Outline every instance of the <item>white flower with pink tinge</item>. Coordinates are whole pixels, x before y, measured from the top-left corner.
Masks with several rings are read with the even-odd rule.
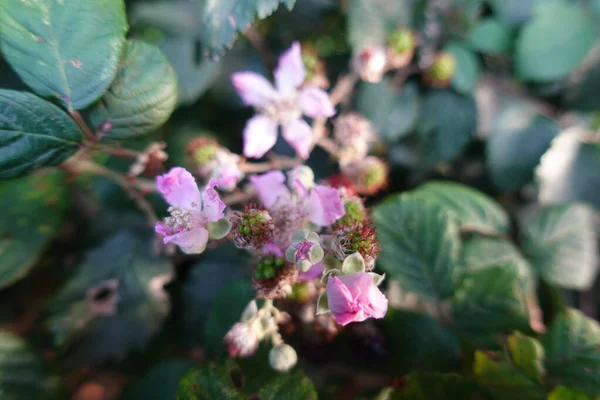
[[[215,179],[211,179],[201,194],[193,175],[183,168],[177,166],[164,175],[157,177],[156,182],[158,189],[166,201],[170,204],[169,211],[171,215],[155,225],[155,231],[163,236],[165,244],[171,242],[179,246],[186,254],[201,253],[205,250],[209,236],[207,226],[208,222],[215,222],[224,217],[225,204],[221,200],[214,188],[218,183]]]
[[[307,159],[313,144],[312,130],[310,126],[302,117],[304,115],[310,118],[329,117],[335,115],[335,110],[326,92],[314,87],[301,87],[307,74],[302,60],[300,44],[296,42],[280,57],[278,66],[274,72],[275,88],[264,76],[251,72],[241,72],[232,74],[232,83],[245,104],[253,106],[259,113],[248,121],[244,130],[244,156],[254,158],[260,158],[270,150],[276,143],[278,126],[282,125],[282,135],[301,157]]]

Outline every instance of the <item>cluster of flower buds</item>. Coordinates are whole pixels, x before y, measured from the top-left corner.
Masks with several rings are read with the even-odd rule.
[[[371,124],[367,119],[356,113],[347,113],[337,118],[334,122],[334,127],[333,136],[339,147],[338,155],[341,165],[353,163],[366,157],[369,151],[369,145],[375,141],[376,137]]]
[[[413,58],[416,46],[416,39],[414,33],[409,29],[401,27],[390,35],[387,41],[387,45],[376,45],[366,46],[354,55],[351,62],[353,71],[364,81],[375,83],[379,82],[383,77],[387,70],[403,68],[409,64]]]
[[[275,225],[273,219],[267,210],[251,205],[247,205],[244,211],[236,213],[232,219],[232,230],[233,240],[237,247],[242,248],[261,250],[267,244],[272,242],[275,229]]]
[[[280,372],[285,372],[292,368],[297,362],[297,355],[294,348],[284,343],[279,331],[278,324],[284,323],[289,319],[289,315],[280,311],[273,306],[272,302],[267,301],[261,309],[259,309],[255,300],[252,300],[246,307],[242,314],[240,321],[234,324],[224,338],[229,353],[231,357],[239,357],[244,358],[253,355],[256,351],[261,341],[266,340],[271,340],[273,346],[269,353],[269,362],[272,368]]]
[[[235,189],[237,185],[244,177],[244,172],[240,169],[241,157],[231,152],[226,148],[218,144],[213,138],[206,136],[201,136],[191,141],[187,147],[187,152],[191,161],[198,175],[205,180],[216,179],[219,189],[225,191],[231,191]]]
[[[424,82],[433,87],[442,88],[449,86],[450,83],[455,74],[457,67],[457,62],[455,56],[448,52],[440,52],[435,58],[432,64],[424,71],[423,78]]]

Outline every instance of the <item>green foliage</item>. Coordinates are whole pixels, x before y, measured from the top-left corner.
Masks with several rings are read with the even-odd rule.
[[[0,220],[0,289],[9,286],[26,275],[38,260],[51,239],[57,235],[62,224],[69,201],[64,174],[58,171],[43,171],[25,178],[10,181],[0,182],[0,202],[3,210],[8,210]]]
[[[467,95],[473,91],[477,83],[480,69],[479,61],[475,54],[467,47],[463,43],[455,42],[451,42],[445,47],[445,51],[449,52],[455,56],[457,65],[457,69],[452,79],[451,86],[458,92]]]
[[[124,400],[145,400],[154,398],[159,399],[170,400],[175,399],[175,394],[179,386],[180,379],[186,371],[193,367],[194,363],[188,360],[180,359],[171,359],[162,362],[151,369],[146,375],[136,382],[134,386],[129,389],[124,396]]]
[[[61,110],[56,106],[30,93],[0,89],[0,179],[12,178],[26,174],[37,168],[58,165],[78,150],[78,146],[82,139],[81,135],[75,123]]]
[[[6,0],[0,6],[0,43],[4,56],[26,84],[40,96],[56,98],[69,110],[85,108],[99,98],[108,88],[116,74],[120,55],[124,44],[127,26],[123,0],[91,0],[83,2],[76,0],[41,0],[33,2],[26,2],[18,0]],[[76,35],[77,41],[73,40]]]
[[[317,394],[312,382],[303,374],[299,372],[292,372],[290,373],[282,374],[274,380],[270,382],[258,392],[258,396],[263,400],[274,400],[283,399],[296,400],[317,399]]]
[[[410,0],[350,0],[348,8],[348,40],[355,51],[359,51],[367,46],[372,46],[383,45],[387,42],[388,36],[394,32],[398,26],[410,26],[412,22],[412,5]]]
[[[478,386],[476,382],[467,378],[453,374],[429,373],[417,373],[409,375],[403,388],[392,393],[388,398],[391,400],[434,400],[466,399],[471,400],[488,398],[484,390]]]
[[[510,51],[512,37],[510,29],[501,22],[492,18],[488,18],[481,21],[470,30],[467,39],[468,43],[474,50],[493,55],[504,55]]]
[[[140,41],[127,41],[115,79],[98,104],[91,109],[91,120],[94,127],[99,131],[104,123],[110,124],[111,128],[106,130],[104,136],[109,138],[124,139],[148,133],[162,125],[169,117],[175,108],[177,93],[177,82],[174,70],[158,48]]]

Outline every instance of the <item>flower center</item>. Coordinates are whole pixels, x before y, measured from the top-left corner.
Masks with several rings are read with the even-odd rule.
[[[192,229],[192,223],[191,212],[182,208],[178,206],[172,206],[167,209],[171,216],[164,219],[164,223],[169,227],[178,232],[184,231],[188,231]]]
[[[258,110],[261,112],[276,120],[280,124],[284,124],[289,121],[300,118],[302,116],[302,112],[298,106],[296,97],[295,95],[291,97],[283,97],[275,99]]]

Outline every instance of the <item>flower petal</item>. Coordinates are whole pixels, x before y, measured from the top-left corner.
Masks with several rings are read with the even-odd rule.
[[[285,175],[280,170],[275,170],[259,175],[250,176],[249,179],[254,186],[257,192],[259,197],[266,208],[269,208],[275,204],[279,199],[290,199],[291,194],[285,183],[286,179]]]
[[[173,243],[180,247],[183,252],[189,254],[198,254],[203,252],[206,248],[209,236],[208,231],[202,227],[197,227],[191,230],[182,232],[169,236],[164,236],[164,244]]]
[[[321,277],[322,272],[324,268],[323,263],[318,263],[313,266],[307,271],[305,272],[301,272],[298,274],[297,281],[310,281]]]
[[[350,275],[343,275],[338,278],[347,286],[347,287],[353,299],[358,301],[361,305],[366,306],[370,303],[370,289],[374,284],[373,279],[368,273],[364,272],[360,272]]]
[[[279,59],[278,67],[275,69],[274,74],[277,90],[284,95],[293,93],[304,81],[306,76],[306,72],[302,58],[301,49],[299,42],[295,41],[290,48],[283,53]]]
[[[366,307],[366,311],[368,311],[369,315],[374,318],[382,318],[386,315],[388,307],[388,300],[378,287],[374,283],[369,290],[369,296],[370,300],[369,307]]]
[[[213,187],[218,186],[218,179],[211,179],[206,186],[201,196],[202,200],[202,214],[206,217],[208,222],[214,222],[224,217],[224,210],[226,206],[224,202],[220,199],[219,195]]]
[[[194,177],[186,169],[179,167],[175,167],[167,173],[157,177],[156,182],[157,188],[168,203],[173,206],[178,206],[188,210],[193,209],[200,204],[200,193]]]
[[[252,72],[238,72],[231,75],[232,84],[240,96],[245,104],[251,106],[260,107],[270,102],[277,94],[272,84],[263,76]]]
[[[260,158],[267,152],[275,145],[277,138],[277,125],[275,121],[267,116],[259,114],[249,120],[246,125],[243,133],[244,139],[244,153],[245,157]]]
[[[343,314],[351,312],[352,296],[347,286],[337,276],[333,276],[328,279],[327,289],[328,305],[333,314]]]
[[[345,210],[341,200],[339,191],[336,189],[320,185],[316,185],[311,191],[306,207],[307,207],[308,217],[309,221],[320,226],[327,226],[333,224],[336,220],[340,218],[345,214]]]
[[[305,88],[298,94],[297,103],[303,114],[311,118],[326,117],[332,117],[337,112],[333,106],[327,93],[319,88],[309,87],[310,88]]]
[[[309,156],[312,145],[312,130],[306,121],[299,119],[295,119],[287,122],[283,127],[282,133],[284,138],[295,150],[302,158],[307,159]]]

